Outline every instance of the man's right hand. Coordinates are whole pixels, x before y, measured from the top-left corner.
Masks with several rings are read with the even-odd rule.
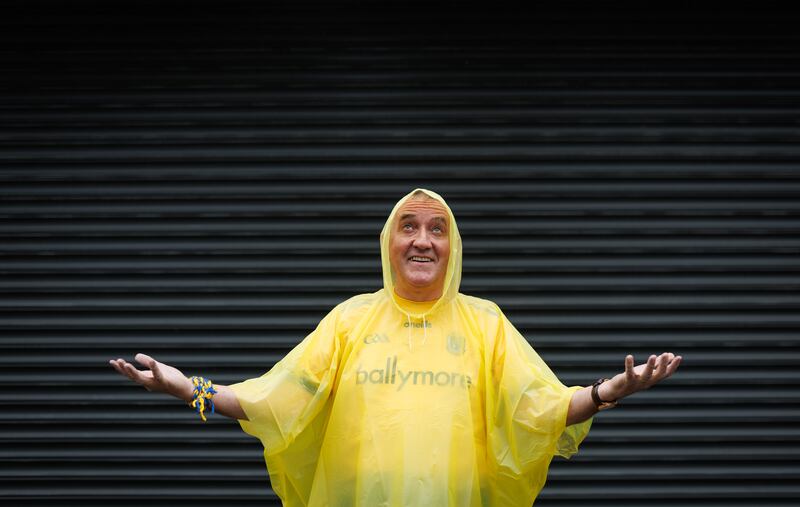
[[[143,386],[149,391],[164,392],[188,402],[193,399],[193,386],[190,380],[178,369],[160,362],[147,355],[139,353],[135,357],[136,362],[146,367],[148,370],[139,370],[132,364],[120,358],[108,361],[118,372]]]

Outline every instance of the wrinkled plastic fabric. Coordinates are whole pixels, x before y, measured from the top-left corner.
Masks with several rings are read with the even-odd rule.
[[[449,233],[451,249],[443,296],[434,303],[414,303],[395,296],[387,246],[396,212],[407,196],[396,205],[380,236],[385,289],[356,296],[336,306],[303,341],[265,375],[231,386],[249,420],[239,422],[245,431],[261,440],[272,485],[285,506],[373,507],[378,506],[530,506],[544,484],[553,455],[572,456],[588,432],[591,420],[565,428],[568,407],[573,392],[581,387],[565,387],[493,302],[458,293],[461,271],[461,240],[451,211]],[[437,193],[425,192],[444,203]]]

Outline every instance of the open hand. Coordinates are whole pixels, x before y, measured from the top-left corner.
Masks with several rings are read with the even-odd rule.
[[[600,393],[602,400],[617,400],[634,393],[649,388],[672,375],[681,363],[682,357],[666,352],[659,356],[651,355],[645,363],[634,367],[634,359],[632,355],[625,356],[625,372],[617,375],[608,382],[600,386]]]
[[[146,367],[148,370],[139,370],[132,364],[120,358],[108,361],[116,371],[143,386],[149,391],[164,392],[188,402],[193,399],[193,387],[190,380],[178,369],[158,361],[147,355],[139,353],[135,357],[136,362]]]

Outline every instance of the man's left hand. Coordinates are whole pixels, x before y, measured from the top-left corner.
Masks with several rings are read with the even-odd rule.
[[[677,369],[683,357],[666,352],[659,356],[651,355],[645,363],[634,367],[634,359],[632,355],[625,356],[625,370],[600,386],[598,393],[602,399],[608,401],[620,399],[642,390],[648,389],[659,382],[670,377]]]

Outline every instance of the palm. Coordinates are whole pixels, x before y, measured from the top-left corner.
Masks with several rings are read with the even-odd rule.
[[[646,362],[635,367],[633,371],[636,376],[641,377],[648,369],[648,364],[647,366]]]

